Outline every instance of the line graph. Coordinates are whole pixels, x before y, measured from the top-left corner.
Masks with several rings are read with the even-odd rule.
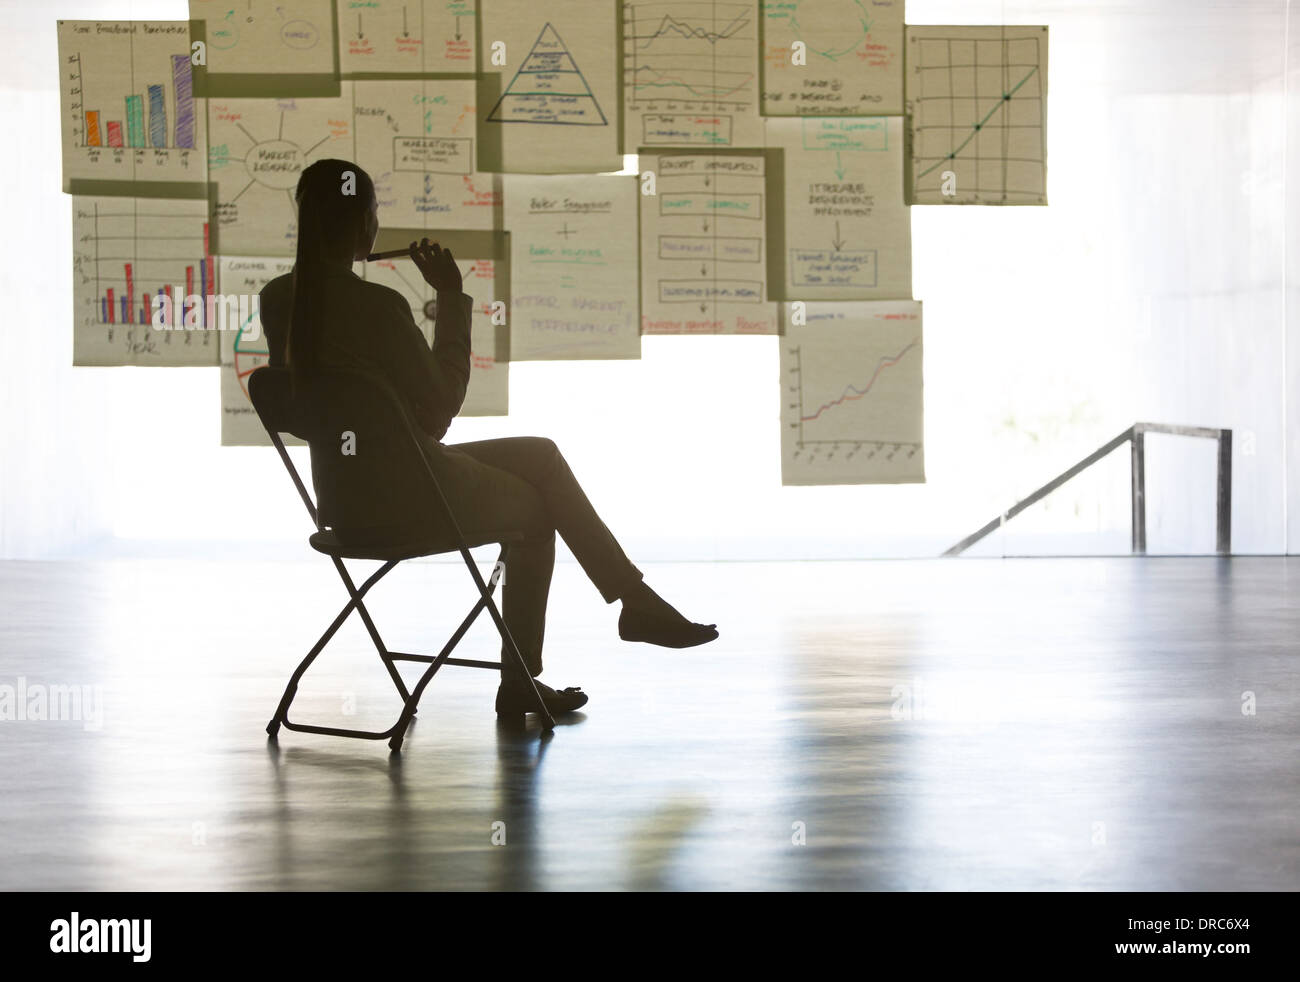
[[[629,118],[625,150],[635,153],[637,145],[761,145],[761,123],[757,116],[756,82],[758,75],[757,7],[739,2],[683,2],[679,0],[630,0],[623,5],[623,69],[625,109]]]
[[[1036,67],[1031,69],[1021,80],[999,99],[987,113],[976,123],[972,126],[970,134],[944,158],[930,166],[917,175],[919,180],[943,165],[943,159],[951,160],[964,150],[969,143],[973,141],[982,129],[997,112],[1005,107],[1015,94],[1037,71]]]
[[[718,71],[712,74],[709,79],[712,84],[706,86],[689,74],[673,73],[663,71],[650,65],[644,65],[636,68],[635,88],[639,91],[661,88],[687,91],[693,97],[704,99],[721,99],[741,91],[753,80],[753,74],[749,72]]]
[[[908,196],[909,204],[1046,204],[1046,161],[1047,27],[917,27],[907,28],[906,109],[909,125],[906,157],[909,169]]]
[[[750,22],[751,11],[743,10],[720,30],[692,26],[687,22],[679,20],[670,14],[664,14],[655,30],[647,35],[631,34],[636,49],[647,50],[658,38],[676,34],[680,37],[701,39],[712,43],[730,38]],[[637,5],[630,4],[634,11]]]
[[[845,386],[844,392],[837,398],[820,406],[812,414],[800,414],[799,418],[800,422],[808,422],[818,419],[824,411],[850,401],[858,399],[869,394],[882,371],[897,364],[910,352],[919,348],[921,339],[917,338],[895,355],[881,357],[871,377],[863,388],[859,389],[851,383]],[[794,349],[797,362],[799,357],[799,348]],[[800,407],[802,411],[802,389],[800,389]]]
[[[923,440],[921,305],[914,301],[804,303],[805,323],[792,323],[794,306],[787,306],[787,324],[780,351],[782,478],[786,485],[891,483],[924,481]]]

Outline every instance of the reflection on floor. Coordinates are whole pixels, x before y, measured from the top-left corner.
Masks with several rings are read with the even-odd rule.
[[[1296,889],[1300,884],[1297,633],[1300,623],[1300,561],[1275,559],[935,560],[931,562],[645,564],[649,583],[692,618],[719,623],[719,641],[681,652],[619,642],[616,615],[571,562],[556,570],[544,681],[585,687],[592,702],[545,738],[495,721],[491,673],[449,667],[431,686],[402,754],[390,759],[386,745],[284,732],[270,745],[263,730],[291,667],[341,604],[341,588],[326,563],[0,563],[0,716],[40,715],[41,694],[75,711],[69,686],[87,686],[79,720],[7,719],[0,723],[1,888],[76,889]],[[297,719],[385,727],[398,704],[362,628],[350,623],[301,688]],[[472,601],[463,568],[427,562],[403,566],[372,595],[379,627],[393,648],[434,651]],[[496,657],[486,617],[461,644],[463,657]]]

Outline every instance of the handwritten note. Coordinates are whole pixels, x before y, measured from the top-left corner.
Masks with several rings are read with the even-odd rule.
[[[250,304],[248,311],[240,321],[221,333],[221,376],[220,380],[221,442],[223,446],[270,446],[270,440],[248,396],[248,377],[257,369],[269,363],[269,348],[261,323],[259,307]],[[255,298],[269,281],[292,271],[293,263],[290,259],[222,256],[219,265],[220,289],[223,294]],[[302,444],[300,440],[288,434],[281,434],[287,444]]]
[[[511,234],[511,360],[550,359],[640,358],[636,241],[632,234],[637,214],[637,178],[630,176],[505,176],[505,220]]]
[[[345,76],[392,76],[417,73],[450,72],[472,73],[475,69],[476,6],[474,0],[336,0],[340,71]]]
[[[584,0],[549,0],[544,5],[533,0],[482,0],[480,7],[485,44],[478,104],[485,147],[479,151],[485,170],[532,173],[585,173],[619,170],[622,164],[617,137],[617,80],[616,4],[593,4]]]
[[[846,115],[900,115],[903,110],[903,82],[904,0],[763,0],[765,50],[764,55],[763,114],[770,116]]]
[[[344,84],[344,95],[351,103],[353,158],[374,179],[380,207],[380,223],[389,227],[444,229],[491,229],[500,208],[499,176],[477,172],[476,93],[473,80],[443,80],[358,81]]]
[[[784,175],[782,221],[778,223],[780,270],[774,272],[773,290],[788,300],[911,299],[911,261],[910,212],[904,200],[903,122],[900,117],[767,119],[768,145],[782,148]]]
[[[776,305],[768,302],[766,283],[766,161],[762,153],[705,155],[667,154],[641,156],[642,168],[656,173],[656,194],[641,197],[642,333],[686,334],[777,333]]]
[[[339,91],[333,0],[189,0],[190,20],[201,21],[206,47],[205,83],[210,95],[276,97],[299,95],[333,95]]]

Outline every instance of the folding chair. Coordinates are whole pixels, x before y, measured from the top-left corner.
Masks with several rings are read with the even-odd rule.
[[[293,673],[266,732],[275,739],[281,726],[296,731],[375,740],[388,739],[391,751],[399,751],[425,688],[443,665],[500,670],[503,662],[450,657],[453,650],[482,610],[487,608],[510,658],[531,685],[545,730],[555,725],[492,596],[507,564],[510,544],[523,536],[500,536],[501,553],[487,583],[483,579],[422,446],[417,426],[392,388],[379,377],[362,371],[323,370],[294,392],[287,369],[263,367],[249,375],[248,390],[254,406],[315,525],[309,545],[330,558],[351,597]],[[481,597],[436,656],[391,651],[385,645],[363,599],[378,581],[404,560],[459,550]],[[353,610],[357,611],[404,704],[398,720],[385,731],[373,731],[291,722],[288,715],[301,678]],[[309,442],[315,503],[280,439],[285,431]],[[384,564],[357,588],[343,559],[379,560]],[[416,662],[429,664],[415,686],[409,690],[395,663]],[[414,513],[419,517],[395,523],[394,517]]]

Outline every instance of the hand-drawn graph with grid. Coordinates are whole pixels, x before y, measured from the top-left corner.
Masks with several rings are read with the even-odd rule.
[[[906,99],[908,120],[908,201],[913,204],[1046,204],[1046,161],[1047,27],[908,27],[906,79]]]

